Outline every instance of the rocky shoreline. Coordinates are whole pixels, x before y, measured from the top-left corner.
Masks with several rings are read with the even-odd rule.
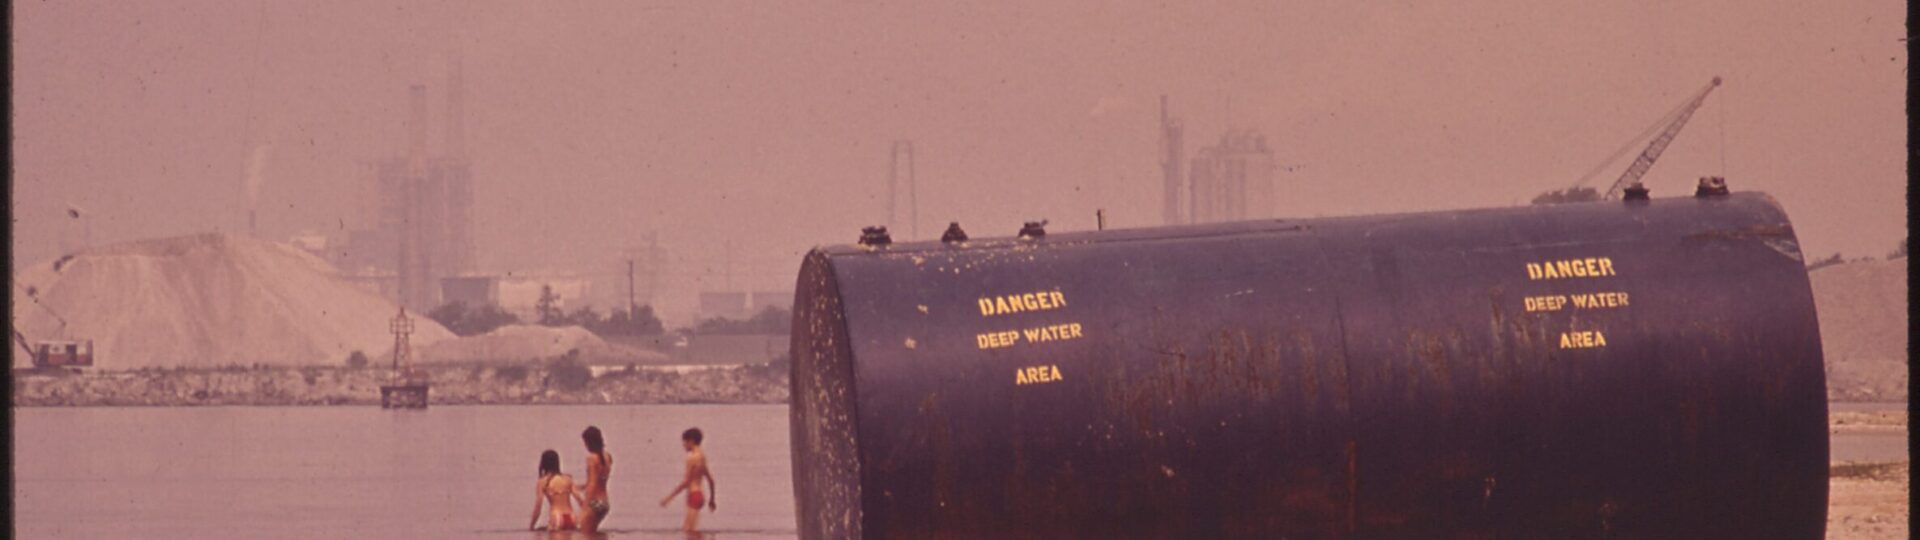
[[[334,405],[379,406],[381,386],[391,379],[390,369],[333,367],[263,367],[251,368],[152,370],[81,373],[15,370],[12,377],[13,407],[101,406],[313,406]],[[788,388],[785,366],[721,367],[680,371],[625,366],[598,370],[576,364],[436,366],[421,368],[431,379],[430,405],[641,404],[721,403],[726,404],[786,404]]]
[[[251,368],[177,369],[72,372],[16,369],[12,376],[12,406],[379,405],[379,387],[390,379],[390,370],[379,368],[318,367],[274,367]],[[680,370],[625,366],[595,369],[559,362],[535,364],[496,364],[423,367],[433,381],[430,404],[653,404],[708,403],[783,404],[788,400],[787,367],[766,365]],[[1889,393],[1904,401],[1904,392],[1876,392],[1830,380],[1829,399],[1836,401],[1886,401]],[[1880,377],[1883,386],[1892,377]]]

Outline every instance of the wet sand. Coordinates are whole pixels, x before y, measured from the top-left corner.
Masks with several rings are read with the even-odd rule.
[[[1910,458],[1903,451],[1897,460],[1878,459],[1888,456],[1870,455],[1876,459],[1842,460],[1853,445],[1841,441],[1872,441],[1895,438],[1903,448],[1907,429],[1907,413],[1903,410],[1854,410],[1840,409],[1830,414],[1830,431],[1835,437],[1835,460],[1831,470],[1827,538],[1837,540],[1861,540],[1904,539],[1910,536]]]

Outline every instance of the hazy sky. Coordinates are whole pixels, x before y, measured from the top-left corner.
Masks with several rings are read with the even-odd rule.
[[[949,2],[268,2],[173,0],[162,2],[13,2],[13,255],[34,263],[79,246],[90,220],[93,244],[245,227],[244,184],[251,157],[259,153],[261,232],[271,238],[351,227],[362,161],[405,151],[407,85],[426,83],[437,127],[448,52],[463,56],[481,266],[493,271],[613,265],[619,251],[657,229],[683,289],[719,287],[720,263],[732,253],[735,288],[789,288],[801,253],[810,245],[852,242],[861,226],[883,222],[889,143],[908,138],[916,144],[922,238],[958,220],[975,236],[1011,235],[1025,219],[1050,218],[1055,230],[1093,228],[1095,208],[1107,208],[1113,227],[1159,224],[1158,95],[1167,94],[1186,125],[1189,155],[1231,126],[1261,130],[1289,171],[1276,178],[1289,214],[1336,215],[1522,204],[1540,191],[1567,186],[1717,75],[1726,79],[1647,177],[1655,196],[1690,194],[1696,176],[1724,174],[1734,189],[1770,191],[1786,207],[1809,254],[1885,255],[1906,233],[1904,2],[1629,1],[1625,2]],[[1627,166],[1622,159],[1591,182],[1602,189]],[[66,217],[68,204],[86,210],[83,221]]]

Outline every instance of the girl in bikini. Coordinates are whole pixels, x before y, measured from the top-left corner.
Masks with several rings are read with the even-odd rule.
[[[589,533],[595,532],[604,521],[610,509],[607,491],[607,486],[612,460],[610,453],[606,452],[602,435],[597,427],[589,426],[581,435],[588,452],[586,459],[587,465],[587,475],[586,484],[581,489],[584,510],[581,517],[580,530]]]
[[[536,486],[536,499],[528,529],[536,529],[543,501],[551,508],[547,529],[551,531],[571,530],[577,527],[573,511],[573,499],[579,496],[575,493],[572,478],[560,471],[559,453],[550,449],[542,453],[539,465],[539,480]]]

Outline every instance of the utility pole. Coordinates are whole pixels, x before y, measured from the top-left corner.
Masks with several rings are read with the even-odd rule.
[[[637,306],[635,302],[634,280],[635,262],[629,258],[628,263],[629,306],[628,313],[629,318],[633,317],[637,312]]]
[[[659,288],[660,275],[664,272],[664,257],[658,245],[658,231],[651,231],[648,236],[648,247],[645,256],[648,262],[649,286],[649,305],[656,305]]]

